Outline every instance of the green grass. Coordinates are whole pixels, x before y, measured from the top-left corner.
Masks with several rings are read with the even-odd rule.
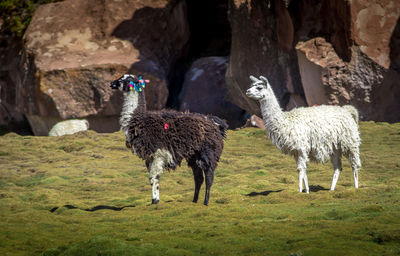
[[[360,172],[360,189],[353,189],[352,173],[348,161],[344,161],[343,169],[335,192],[328,190],[333,172],[330,164],[309,164],[308,177],[313,192],[306,194],[297,192],[297,174],[294,160],[282,154],[270,143],[264,131],[252,128],[229,132],[224,151],[217,169],[209,207],[191,202],[194,190],[193,176],[185,163],[175,171],[164,173],[161,178],[161,202],[157,205],[151,205],[151,191],[144,162],[125,149],[123,134],[119,132],[111,134],[98,134],[92,131],[64,137],[44,137],[22,136],[10,133],[0,137],[0,255],[244,255],[400,255],[400,124],[362,122],[360,126],[362,138],[361,154],[363,166]],[[109,210],[87,211],[81,210],[100,205],[118,207],[131,206],[118,211]],[[68,209],[62,205],[73,205],[81,209]],[[199,201],[203,201],[204,191],[203,186]]]

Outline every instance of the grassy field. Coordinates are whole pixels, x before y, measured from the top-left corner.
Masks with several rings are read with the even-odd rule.
[[[309,164],[308,176],[312,192],[308,194],[297,192],[298,180],[294,159],[280,153],[269,141],[264,131],[252,128],[229,132],[222,157],[216,172],[209,207],[203,206],[204,186],[201,191],[199,204],[191,203],[194,190],[194,184],[191,172],[184,164],[174,172],[164,172],[161,178],[161,202],[157,205],[151,205],[151,191],[144,162],[125,149],[123,133],[99,134],[91,131],[64,137],[44,137],[22,136],[10,133],[0,137],[0,255],[253,255],[400,255],[400,124],[362,122],[360,126],[362,137],[361,155],[363,164],[360,174],[360,189],[353,189],[352,171],[347,161],[343,161],[343,171],[334,192],[328,190],[333,174],[331,164]],[[93,211],[85,211],[100,205],[116,208]]]

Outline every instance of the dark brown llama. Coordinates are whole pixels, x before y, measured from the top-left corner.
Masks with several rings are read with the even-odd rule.
[[[205,177],[206,189],[204,205],[208,205],[210,195],[210,191],[214,177],[214,172],[220,158],[223,148],[223,141],[226,135],[227,126],[226,122],[215,116],[192,113],[183,113],[172,110],[150,111],[146,111],[143,88],[145,82],[133,75],[127,74],[111,83],[111,88],[123,91],[124,97],[124,103],[120,121],[121,129],[125,132],[126,138],[126,146],[132,150],[137,156],[145,160],[150,174],[150,183],[152,186],[152,203],[156,205],[159,201],[159,184],[160,176],[164,169],[174,169],[181,164],[182,160],[185,158],[188,164],[192,169],[195,183],[195,189],[193,202],[197,202],[200,189]]]

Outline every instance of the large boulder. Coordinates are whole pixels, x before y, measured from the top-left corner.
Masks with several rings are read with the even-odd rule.
[[[40,6],[36,11],[24,36],[25,46],[24,70],[21,75],[23,77],[21,83],[17,85],[17,93],[20,98],[18,107],[27,116],[35,135],[46,135],[51,127],[60,120],[74,118],[86,118],[90,123],[90,128],[100,132],[118,130],[118,118],[122,103],[121,93],[114,94],[108,86],[108,82],[127,72],[141,75],[152,81],[146,89],[146,98],[149,109],[160,109],[164,107],[168,97],[167,78],[174,63],[185,51],[189,37],[188,26],[186,21],[185,2],[172,0],[141,1],[135,0],[118,1],[114,0],[104,0],[101,5],[95,0],[80,1],[76,0],[66,0],[66,1]]]
[[[228,122],[230,128],[234,128],[241,127],[246,121],[249,116],[246,111],[243,110],[237,106],[225,100],[226,94],[225,74],[228,63],[228,57],[206,57],[198,59],[194,62],[187,73],[186,73],[180,97],[180,110],[184,111],[188,110],[194,112],[205,114],[212,114],[224,119]]]

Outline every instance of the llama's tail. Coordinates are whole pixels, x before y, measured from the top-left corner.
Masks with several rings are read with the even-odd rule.
[[[218,127],[222,136],[225,138],[226,136],[226,132],[228,128],[228,124],[222,119],[216,116],[212,116],[210,115],[209,117]]]
[[[346,105],[342,107],[344,108],[351,114],[353,118],[356,122],[358,125],[359,121],[359,115],[358,111],[354,106],[350,105]]]

